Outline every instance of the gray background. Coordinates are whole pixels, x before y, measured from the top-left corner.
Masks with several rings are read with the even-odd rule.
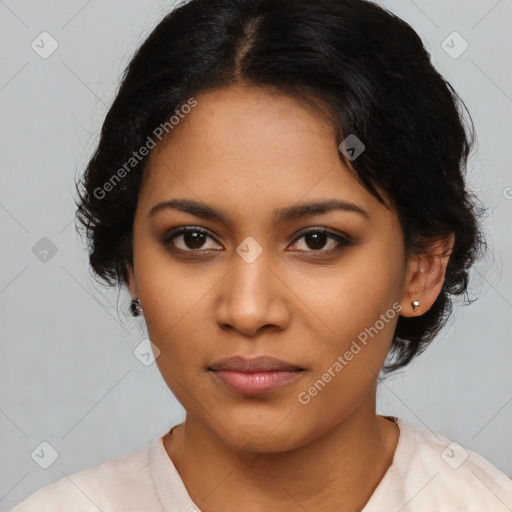
[[[139,449],[183,419],[183,410],[167,388],[155,364],[145,367],[132,352],[145,336],[142,320],[127,316],[128,295],[96,285],[89,275],[86,250],[74,230],[74,180],[93,151],[105,113],[114,97],[120,75],[136,47],[173,4],[155,0],[70,0],[54,1],[0,0],[0,37],[3,51],[0,78],[2,185],[0,189],[0,219],[2,246],[0,253],[0,305],[2,342],[0,346],[0,508],[7,510],[35,490],[63,476]],[[512,345],[511,341],[512,283],[510,222],[512,215],[512,178],[510,162],[512,91],[510,60],[512,1],[385,0],[380,3],[405,19],[420,33],[438,68],[466,101],[474,119],[480,143],[469,164],[469,185],[491,209],[486,224],[491,250],[490,257],[473,269],[471,282],[479,300],[469,306],[456,305],[453,319],[427,351],[402,374],[389,377],[379,389],[379,412],[397,415],[419,428],[432,430],[478,452],[512,477]],[[42,469],[30,455],[44,440],[54,447],[59,456],[48,469]],[[30,47],[43,30],[49,32],[60,47],[45,60]],[[451,58],[440,45],[455,30],[470,44],[459,58]],[[452,54],[461,50],[461,41],[449,37]],[[41,253],[49,244],[48,238],[58,252]]]

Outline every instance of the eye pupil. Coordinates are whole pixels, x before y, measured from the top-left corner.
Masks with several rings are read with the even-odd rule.
[[[192,249],[196,249],[200,248],[204,244],[204,240],[206,236],[205,234],[198,231],[189,231],[183,234],[183,239],[185,243],[188,247]]]
[[[326,233],[317,232],[313,232],[315,233],[310,233],[305,235],[306,240],[308,245],[311,249],[316,250],[322,249],[325,245],[327,237]]]

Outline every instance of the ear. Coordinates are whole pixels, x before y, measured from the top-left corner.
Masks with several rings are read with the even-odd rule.
[[[437,298],[442,288],[445,278],[446,268],[455,243],[455,235],[452,233],[445,237],[438,239],[430,245],[427,251],[422,254],[410,256],[407,265],[407,272],[401,304],[402,304],[401,316],[408,317],[420,316],[429,310]],[[416,300],[420,303],[415,313],[411,303]]]
[[[139,297],[137,284],[134,271],[131,265],[127,263],[128,279],[128,287],[130,294],[133,298],[137,298]]]

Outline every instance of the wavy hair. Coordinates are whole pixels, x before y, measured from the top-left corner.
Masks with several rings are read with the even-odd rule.
[[[160,22],[136,52],[125,71],[115,99],[103,123],[99,143],[77,187],[78,196],[76,217],[88,240],[90,265],[99,278],[109,285],[128,283],[127,264],[133,265],[132,226],[147,157],[141,159],[108,194],[106,201],[98,192],[147,141],[156,128],[166,122],[191,96],[236,84],[265,86],[314,104],[327,113],[341,143],[344,134],[356,134],[367,148],[356,160],[349,162],[341,150],[340,157],[361,184],[384,205],[379,189],[387,193],[398,213],[408,252],[423,253],[432,241],[454,232],[455,240],[441,291],[431,308],[420,317],[399,317],[390,352],[394,360],[383,368],[386,373],[405,366],[429,344],[446,322],[453,309],[452,296],[467,294],[470,268],[487,245],[478,219],[484,210],[477,206],[477,198],[466,189],[465,178],[468,156],[475,141],[473,125],[467,108],[450,84],[436,71],[418,34],[408,24],[390,12],[366,0],[193,0],[181,3]]]

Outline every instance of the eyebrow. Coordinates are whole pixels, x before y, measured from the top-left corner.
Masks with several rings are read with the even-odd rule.
[[[289,207],[278,209],[273,212],[273,218],[277,223],[282,222],[289,222],[303,217],[322,214],[337,210],[342,211],[356,213],[369,220],[370,216],[364,209],[353,203],[344,200],[336,199],[326,199],[328,200],[314,201],[300,204]],[[148,214],[149,217],[153,217],[159,212],[168,209],[174,209],[206,219],[227,223],[229,218],[226,212],[203,203],[188,199],[173,199],[158,203],[151,208]]]

